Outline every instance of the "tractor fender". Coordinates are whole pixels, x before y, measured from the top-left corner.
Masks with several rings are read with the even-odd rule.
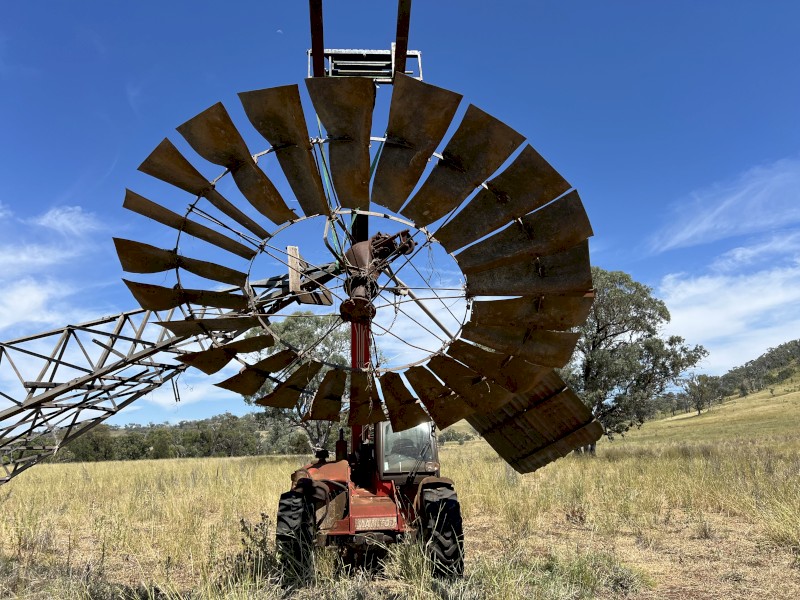
[[[414,502],[414,509],[416,514],[420,515],[421,505],[424,490],[434,488],[445,487],[453,490],[455,489],[453,480],[442,477],[430,476],[425,478],[420,482]]]

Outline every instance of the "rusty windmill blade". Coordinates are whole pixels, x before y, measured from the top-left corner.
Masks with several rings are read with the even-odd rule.
[[[289,184],[305,215],[330,215],[330,210],[324,192],[321,179],[315,162],[297,84],[239,93],[238,95],[248,117],[254,127],[271,145]]]
[[[279,408],[293,408],[297,403],[303,393],[308,391],[307,389],[311,381],[323,366],[322,363],[313,360],[301,364],[284,382],[277,386],[273,392],[262,397],[255,401],[257,405]]]
[[[168,330],[177,336],[209,335],[213,332],[225,332],[242,333],[250,329],[260,327],[261,325],[259,318],[246,316],[245,317],[237,316],[238,317],[196,318],[190,318],[182,320],[168,321],[158,321],[155,323]]]
[[[552,295],[535,297],[531,296],[509,299],[473,302],[470,322],[478,326],[501,327],[505,326],[544,329],[562,331],[581,325],[586,321],[594,299],[592,292],[582,296],[560,296]]]
[[[493,352],[468,343],[461,340],[456,340],[447,348],[447,355],[463,363],[481,375],[490,379],[507,390],[516,393],[522,393],[535,386],[551,369],[530,363],[518,356],[513,356],[503,353]]]
[[[257,393],[267,380],[270,374],[280,372],[298,359],[297,353],[290,349],[284,349],[253,364],[242,368],[239,373],[215,385],[246,396],[251,396]]]
[[[510,465],[522,473],[530,472],[564,455],[578,447],[595,442],[602,434],[602,429],[589,410],[565,384],[555,372],[551,372],[526,394],[514,396],[513,400],[495,412],[470,415],[467,420]]]
[[[504,171],[491,180],[451,220],[435,232],[436,239],[451,253],[481,238],[495,230],[545,205],[569,190],[571,186],[557,171],[528,144]]]
[[[244,285],[248,274],[224,266],[179,255],[176,251],[162,249],[146,244],[120,238],[113,238],[118,256],[124,271],[134,273],[155,273],[177,268],[182,268],[198,276],[240,287]]]
[[[205,179],[180,152],[169,139],[165,138],[144,161],[139,167],[140,171],[166,182],[195,195],[204,197],[221,212],[262,239],[268,236],[267,231],[216,191],[212,183]]]
[[[179,356],[178,360],[183,363],[196,368],[210,375],[220,370],[238,354],[243,354],[259,351],[274,344],[274,337],[268,333],[238,340],[216,347],[201,351],[187,353]]]
[[[400,375],[390,371],[379,377],[380,384],[392,427],[393,432],[400,432],[430,420],[427,414],[405,385]]]
[[[187,289],[177,287],[169,288],[161,286],[130,281],[122,279],[142,308],[149,310],[165,310],[178,307],[183,304],[194,304],[211,307],[235,310],[245,310],[248,306],[248,299],[244,296],[223,292]]]
[[[350,374],[350,405],[349,410],[348,425],[367,425],[387,420],[377,390],[377,385],[373,376],[364,371],[354,370]]]
[[[316,111],[328,135],[331,178],[340,204],[346,208],[367,210],[369,206],[370,155],[369,150],[372,116],[375,100],[375,85],[371,79],[358,77],[346,78],[316,77],[306,79],[306,85]]]
[[[466,323],[462,330],[462,337],[466,339],[510,355],[518,356],[533,364],[559,368],[563,367],[568,361],[580,336],[578,332],[551,331],[535,329],[523,330],[512,327],[493,327],[477,326],[471,323]]]
[[[216,231],[177,214],[154,202],[127,189],[123,207],[167,226],[195,237],[248,260],[256,256],[257,252],[253,249]]]
[[[325,375],[314,397],[309,411],[303,417],[303,421],[314,420],[321,420],[338,422],[342,408],[342,397],[344,393],[347,377],[346,371],[338,369],[331,369]]]
[[[591,269],[589,261],[588,242],[581,242],[569,250],[555,254],[522,260],[506,259],[508,262],[493,268],[467,274],[467,294],[471,296],[538,296],[554,294],[584,295],[592,289]]]
[[[438,380],[434,374],[423,366],[414,366],[405,371],[404,375],[419,397],[431,418],[439,428],[443,429],[465,418],[474,412],[474,408],[469,405],[459,396],[449,388]]]
[[[433,355],[426,366],[451,389],[463,399],[466,404],[476,412],[483,412],[496,410],[510,400],[513,394],[475,371],[446,355]]]
[[[442,152],[442,157],[418,191],[400,212],[404,216],[414,221],[418,227],[427,225],[441,218],[461,203],[487,178],[499,168],[523,142],[524,138],[509,126],[474,106],[470,105],[460,125]]]
[[[210,162],[223,166],[229,169],[239,190],[253,207],[273,222],[279,224],[296,219],[297,215],[288,207],[273,184],[262,170],[258,167],[240,133],[222,104],[217,103],[178,127],[177,130],[198,154]]]
[[[377,166],[372,187],[372,201],[393,211],[398,212],[421,177],[431,156],[443,138],[454,116],[462,97],[461,95],[426,83],[398,72],[394,76],[393,88],[386,137]]]
[[[538,211],[529,214],[513,222],[506,228],[467,248],[455,256],[463,272],[469,273],[496,267],[514,261],[529,257],[555,254],[569,249],[593,235],[589,221],[577,192],[573,191]]]

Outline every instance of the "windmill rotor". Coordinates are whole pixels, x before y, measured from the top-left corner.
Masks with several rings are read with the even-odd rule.
[[[517,470],[527,471],[601,435],[600,426],[553,370],[567,363],[578,338],[570,329],[584,321],[593,297],[587,240],[593,233],[577,192],[516,130],[471,104],[459,114],[462,96],[398,72],[394,80],[387,124],[372,124],[377,89],[369,77],[312,77],[305,81],[306,101],[298,84],[239,93],[238,97],[249,122],[238,126],[220,102],[177,127],[178,133],[202,160],[225,169],[215,180],[206,180],[172,141],[163,140],[139,169],[196,197],[184,215],[128,191],[125,207],[178,231],[174,249],[158,249],[143,241],[115,240],[123,268],[138,275],[175,273],[174,286],[125,280],[142,307],[161,310],[181,308],[190,316],[212,307],[256,322],[260,347],[272,354],[254,361],[232,341],[180,357],[183,363],[212,373],[231,360],[241,363],[240,372],[216,384],[245,395],[255,394],[268,379],[275,383],[273,390],[255,401],[264,406],[292,408],[323,368],[327,371],[305,418],[339,420],[341,410],[349,411],[349,423],[357,425],[388,417],[398,432],[428,419],[443,427],[466,417]],[[356,368],[328,364],[314,352],[317,341],[299,348],[282,339],[275,327],[297,303],[313,309],[308,318],[325,317],[373,328],[374,336],[366,336],[372,359]],[[259,282],[287,273],[281,301],[264,312]],[[377,352],[374,337],[387,337],[395,354],[388,360]],[[316,113],[321,135],[310,137],[304,103]],[[269,147],[254,154],[244,141],[258,132]],[[365,239],[356,231],[366,221],[376,233]],[[545,405],[549,418],[533,417]]]

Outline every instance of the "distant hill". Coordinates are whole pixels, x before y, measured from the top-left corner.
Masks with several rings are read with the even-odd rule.
[[[795,375],[800,373],[800,340],[794,340],[770,349],[759,357],[729,371],[718,379],[724,396],[743,396],[787,382]]]

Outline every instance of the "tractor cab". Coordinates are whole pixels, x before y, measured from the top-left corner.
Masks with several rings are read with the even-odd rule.
[[[390,422],[386,421],[374,425],[375,455],[378,478],[382,481],[393,481],[397,484],[417,484],[426,477],[439,475],[438,447],[433,423],[426,422],[400,432],[394,432]]]

